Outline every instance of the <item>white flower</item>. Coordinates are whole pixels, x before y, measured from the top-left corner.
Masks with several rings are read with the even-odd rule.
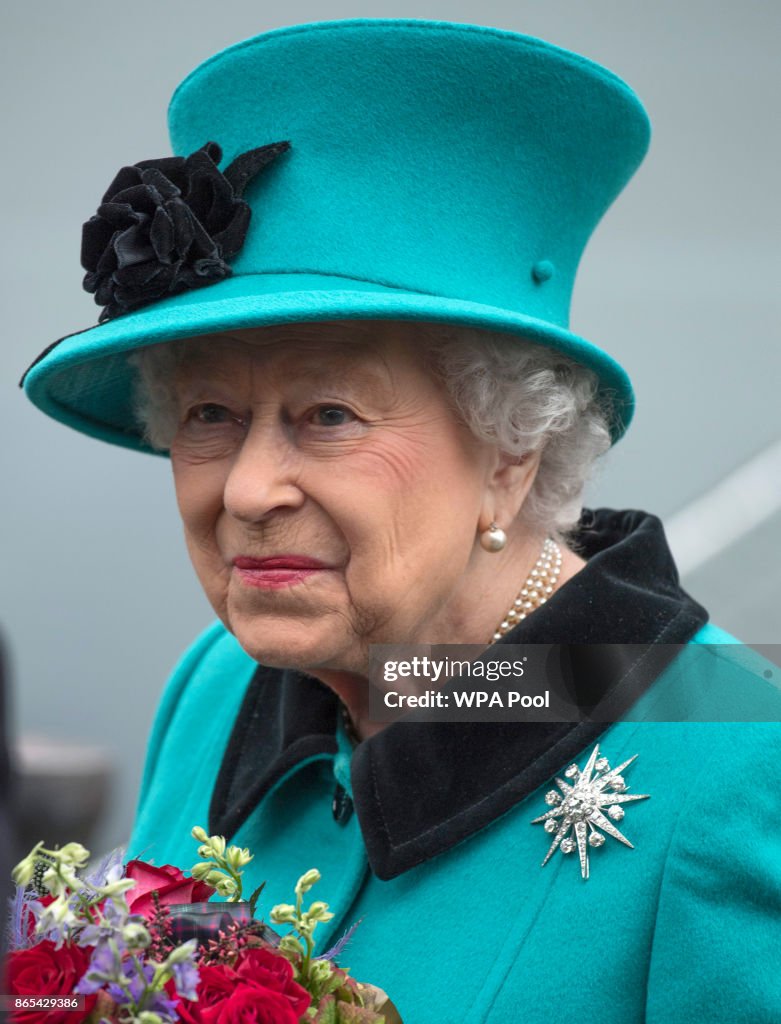
[[[321,877],[320,872],[316,869],[311,869],[300,877],[295,887],[295,891],[297,895],[301,895],[311,889],[313,885],[319,881]]]
[[[226,852],[225,859],[230,868],[236,872],[248,864],[254,858],[247,848],[241,848],[237,846],[229,846]]]
[[[214,883],[209,880],[209,884],[215,884],[216,891],[219,895],[228,897],[234,895],[237,889],[236,882],[232,879],[226,876],[221,876],[220,880]]]
[[[86,866],[90,855],[89,851],[79,843],[73,842],[67,844],[58,850],[54,851],[53,856],[59,860],[62,864],[78,869]]]
[[[143,949],[148,947],[151,941],[151,937],[147,929],[143,924],[135,922],[129,922],[122,930],[122,937],[129,949]]]
[[[270,914],[271,920],[275,923],[293,923],[296,919],[296,909],[293,905],[287,904],[278,904],[271,909]]]
[[[320,921],[324,922],[333,918],[334,914],[328,910],[328,904],[321,901],[314,901],[303,916],[308,922]]]
[[[43,846],[43,842],[38,842],[28,855],[13,868],[12,875],[13,882],[17,885],[26,886],[32,881],[34,875],[38,852]]]

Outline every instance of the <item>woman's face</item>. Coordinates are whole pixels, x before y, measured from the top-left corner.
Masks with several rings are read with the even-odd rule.
[[[493,449],[477,440],[452,412],[441,382],[425,368],[414,326],[382,321],[269,328],[218,336],[188,352],[175,377],[180,421],[170,453],[190,557],[208,597],[219,617],[252,657],[267,665],[365,672],[369,643],[442,641],[467,600],[470,568],[479,550],[476,540],[494,460]]]

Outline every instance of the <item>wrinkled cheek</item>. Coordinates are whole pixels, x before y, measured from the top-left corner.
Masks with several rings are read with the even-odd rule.
[[[223,603],[228,576],[220,552],[217,533],[222,509],[222,490],[219,479],[206,467],[174,467],[174,479],[177,499],[189,556],[200,582],[216,611],[218,603]]]
[[[374,492],[383,494],[386,509],[401,520],[411,515],[430,517],[435,510],[450,506],[455,500],[462,507],[474,504],[477,508],[482,476],[481,467],[471,449],[449,437],[388,431],[383,438],[383,443],[375,447],[365,446],[351,468],[356,471],[357,478],[369,484]]]
[[[225,475],[220,466],[214,464],[194,465],[183,459],[172,457],[172,463],[175,492],[180,515],[187,533],[195,539],[204,537],[214,530],[214,526],[222,510],[225,484]]]
[[[185,538],[191,562],[203,590],[209,602],[217,615],[225,621],[227,614],[230,581],[229,576],[221,560],[215,552],[213,546],[200,538],[194,538],[186,533]]]
[[[429,476],[432,463],[432,458],[427,446],[413,438],[397,436],[388,431],[381,444],[367,445],[352,459],[349,470],[359,480],[371,480],[373,486],[379,487],[388,494],[393,494],[417,489]]]

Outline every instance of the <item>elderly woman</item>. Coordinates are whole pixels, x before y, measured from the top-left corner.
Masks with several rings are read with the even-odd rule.
[[[201,66],[177,89],[169,114],[176,158],[144,161],[120,171],[84,232],[85,285],[104,308],[100,326],[56,343],[30,368],[24,386],[41,409],[79,429],[115,443],[169,453],[190,557],[219,620],[186,652],[165,692],[152,735],[130,855],[187,865],[194,823],[255,850],[248,881],[267,884],[263,900],[284,901],[299,872],[316,863],[334,919],[323,927],[323,947],[362,921],[343,958],[357,975],[381,983],[409,1022],[546,1022],[567,1014],[587,1023],[781,1020],[781,844],[777,827],[781,737],[774,723],[731,722],[722,702],[737,693],[778,717],[777,692],[682,589],[658,519],[640,512],[581,512],[582,491],[595,459],[620,437],[632,416],[632,389],[620,365],[567,328],[567,306],[580,253],[597,221],[641,160],[648,142],[648,119],[631,89],[605,69],[537,40],[476,26],[378,20],[326,23],[275,31],[229,49]],[[369,704],[371,651],[380,645],[467,644],[499,653],[507,645],[615,645],[616,657],[569,660],[571,692],[597,694],[614,714],[561,721],[378,720]]]

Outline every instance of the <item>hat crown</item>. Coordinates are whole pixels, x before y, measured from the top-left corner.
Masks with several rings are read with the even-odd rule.
[[[631,382],[613,357],[568,329],[569,304],[577,265],[589,235],[644,156],[651,133],[644,109],[630,88],[599,65],[539,40],[498,29],[444,22],[369,19],[317,23],[276,30],[231,47],[203,63],[176,90],[168,116],[175,153],[188,158],[210,141],[223,151],[222,171],[275,143],[276,158],[243,190],[242,245],[216,251],[217,261],[199,258],[224,242],[224,231],[210,237],[211,215],[226,198],[213,162],[202,191],[177,193],[169,211],[140,210],[128,230],[139,237],[131,255],[141,261],[125,270],[127,235],[110,220],[94,229],[114,261],[97,256],[96,287],[107,281],[120,309],[98,326],[61,339],[38,356],[22,380],[29,397],[49,414],[91,435],[145,450],[133,406],[134,370],[126,357],[140,346],[249,327],[271,327],[284,323],[377,318],[445,323],[502,331],[553,348],[593,370],[610,413],[612,439],[621,437],[634,412]],[[142,290],[127,297],[128,279]]]
[[[213,137],[223,147],[226,163],[245,150],[286,138],[292,149],[247,190],[246,198],[255,208],[247,240],[233,267],[235,275],[317,274],[495,306],[566,327],[575,272],[584,246],[598,221],[639,164],[649,143],[649,121],[637,97],[622,81],[598,65],[539,40],[490,28],[441,22],[371,19],[319,23],[272,31],[227,49],[199,66],[177,89],[168,112],[174,151],[185,156]]]

